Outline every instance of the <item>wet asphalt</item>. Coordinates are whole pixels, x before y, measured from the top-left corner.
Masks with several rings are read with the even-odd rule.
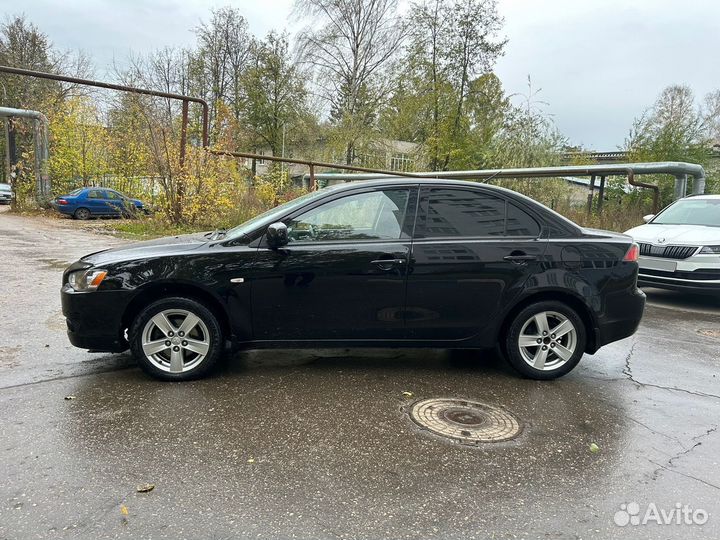
[[[357,350],[248,352],[227,360],[211,378],[188,383],[161,383],[147,378],[127,355],[91,354],[71,347],[65,336],[59,298],[61,268],[79,256],[123,242],[77,222],[16,216],[1,212],[0,217],[0,538],[412,538],[543,538],[720,538],[720,300],[648,290],[650,302],[638,334],[585,357],[571,374],[555,382],[521,380],[495,354],[413,350]],[[524,431],[516,440],[470,447],[437,437],[413,424],[405,412],[416,399],[457,396],[503,407],[523,421]],[[621,504],[639,504],[641,519],[650,504],[668,513],[678,504],[707,512],[706,524],[646,524],[617,526],[613,519]],[[137,493],[138,485],[154,483],[152,492]]]

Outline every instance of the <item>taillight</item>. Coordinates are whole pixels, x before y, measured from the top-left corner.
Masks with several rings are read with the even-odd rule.
[[[57,199],[57,204],[62,205],[66,205],[69,203],[65,199]]]
[[[637,262],[639,257],[639,247],[637,244],[633,243],[628,250],[623,259],[623,261],[628,262]]]

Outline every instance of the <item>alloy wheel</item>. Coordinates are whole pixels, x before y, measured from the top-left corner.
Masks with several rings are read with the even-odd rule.
[[[148,360],[158,369],[171,373],[182,373],[190,371],[199,365],[208,354],[210,347],[210,334],[206,325],[196,314],[184,309],[167,309],[156,314],[146,323],[142,333],[141,343],[143,352]]]
[[[543,371],[552,371],[559,368],[572,359],[577,347],[577,330],[571,321],[564,315],[555,311],[542,311],[529,318],[523,325],[519,334],[518,345],[522,358],[527,364],[535,369]]]

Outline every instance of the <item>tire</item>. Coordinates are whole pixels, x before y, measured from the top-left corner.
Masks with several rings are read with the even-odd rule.
[[[81,208],[76,209],[76,210],[73,215],[74,218],[80,220],[88,220],[91,216],[91,212],[86,208],[81,207]]]
[[[586,328],[580,316],[570,307],[560,301],[544,301],[527,306],[516,315],[509,326],[503,340],[503,351],[510,365],[523,376],[539,380],[548,380],[560,377],[570,372],[579,362],[584,353],[586,345]],[[562,335],[556,335],[552,331],[559,328]],[[542,343],[536,343],[539,338]]]
[[[195,379],[206,375],[215,365],[223,352],[223,338],[221,328],[216,316],[205,305],[191,298],[177,297],[169,297],[154,302],[146,307],[137,315],[130,328],[129,333],[130,348],[140,367],[148,374],[158,379],[170,381],[179,381]],[[183,323],[186,327],[183,331]]]

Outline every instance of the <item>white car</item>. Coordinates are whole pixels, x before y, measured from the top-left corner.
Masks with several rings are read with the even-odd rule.
[[[626,231],[639,245],[640,251],[638,284],[669,289],[720,293],[720,195],[699,195],[684,198],[676,201],[656,215],[649,215],[644,217],[645,224]]]

